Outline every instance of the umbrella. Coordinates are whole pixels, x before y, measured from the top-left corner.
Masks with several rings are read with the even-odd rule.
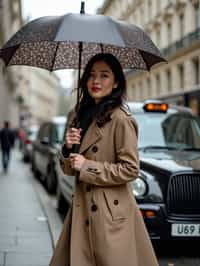
[[[115,20],[110,17],[102,15],[93,15],[85,14],[84,9],[84,2],[82,2],[80,14],[69,13],[62,16],[49,16],[36,19],[28,23],[12,36],[0,50],[0,58],[2,58],[6,66],[15,65],[26,65],[44,68],[51,71],[68,68],[79,70],[78,79],[78,91],[77,100],[79,100],[79,95],[80,70],[86,64],[91,57],[100,52],[111,53],[118,58],[124,69],[129,69],[134,68],[148,70],[155,64],[165,60],[159,50],[145,32],[136,25],[132,25],[122,21]]]

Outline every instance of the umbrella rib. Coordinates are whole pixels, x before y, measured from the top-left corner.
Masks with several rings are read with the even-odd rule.
[[[103,45],[104,44],[100,43],[101,51],[101,53],[104,53]]]
[[[149,72],[151,67],[148,65],[148,63],[145,59],[143,54],[141,53],[144,51],[140,50],[139,51],[140,55],[142,58],[146,66],[146,68]]]
[[[18,48],[19,50],[19,48],[21,44],[16,45],[17,48],[14,49],[14,50],[11,56],[10,56],[8,61],[6,61],[8,62],[4,61],[6,66],[9,66],[9,64],[11,60],[14,56],[17,50]],[[6,49],[6,48],[5,47],[5,49]]]
[[[53,71],[53,67],[56,59],[57,49],[58,51],[59,42],[57,42],[55,51],[52,62],[52,65],[50,69],[51,73]]]

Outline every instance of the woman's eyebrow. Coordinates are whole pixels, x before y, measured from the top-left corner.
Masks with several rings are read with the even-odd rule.
[[[110,71],[108,70],[101,70],[100,72],[106,73],[110,73]]]
[[[112,73],[108,70],[101,70],[98,72],[105,73]],[[98,71],[94,70],[91,70],[90,74],[91,73],[94,73]]]

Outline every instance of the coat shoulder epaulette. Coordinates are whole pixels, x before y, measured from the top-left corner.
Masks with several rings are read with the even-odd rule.
[[[129,109],[125,106],[121,106],[120,109],[128,116],[132,116],[132,115]]]

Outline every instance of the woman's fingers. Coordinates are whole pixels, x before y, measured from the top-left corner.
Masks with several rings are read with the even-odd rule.
[[[74,128],[70,128],[69,131],[69,133],[76,134],[80,135],[80,134],[82,130],[81,128],[78,129]]]
[[[80,139],[81,137],[80,132],[81,134],[81,130],[80,128],[78,129],[74,128],[70,128],[68,132],[66,134],[65,140],[67,144],[71,145],[76,144],[80,144]]]
[[[66,137],[66,141],[70,143],[76,142],[80,142],[80,137],[78,136],[70,136],[70,135]]]

